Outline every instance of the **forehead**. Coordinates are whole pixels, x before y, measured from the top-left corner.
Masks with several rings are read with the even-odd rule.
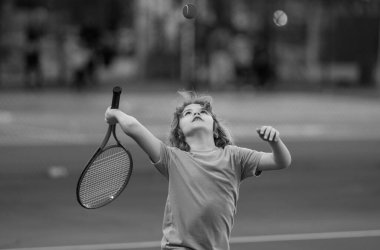
[[[198,104],[190,104],[184,107],[184,111],[187,110],[200,110],[204,108],[202,105]]]

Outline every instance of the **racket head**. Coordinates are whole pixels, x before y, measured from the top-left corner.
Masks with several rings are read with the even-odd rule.
[[[83,171],[78,181],[76,193],[79,204],[86,209],[94,209],[99,208],[108,204],[117,198],[125,188],[129,181],[133,168],[133,161],[130,152],[123,147],[119,142],[118,144],[105,147],[104,149],[100,148],[96,151],[94,155],[90,160]]]

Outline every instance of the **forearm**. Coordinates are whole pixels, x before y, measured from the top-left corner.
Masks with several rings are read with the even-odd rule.
[[[115,114],[115,117],[120,127],[128,136],[133,137],[135,136],[137,132],[135,128],[142,124],[140,124],[137,119],[122,112],[123,111],[118,110]]]
[[[283,143],[281,139],[277,140],[279,141],[268,142],[272,150],[273,158],[276,164],[279,168],[286,168],[290,166],[291,162],[291,156],[289,151],[285,144]]]
[[[160,140],[155,137],[149,130],[140,123],[137,119],[122,112],[117,112],[116,118],[122,130],[129,136],[146,152],[153,162],[158,162],[160,155]]]

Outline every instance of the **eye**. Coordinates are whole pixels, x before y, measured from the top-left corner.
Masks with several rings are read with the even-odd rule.
[[[187,111],[183,113],[183,116],[186,116],[191,114],[191,112],[189,111]]]
[[[202,109],[201,114],[208,114],[208,111],[204,110],[203,111]]]

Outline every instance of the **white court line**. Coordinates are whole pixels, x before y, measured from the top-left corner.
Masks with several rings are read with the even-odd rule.
[[[353,231],[331,232],[311,233],[295,234],[291,234],[269,235],[257,236],[235,237],[231,238],[230,243],[245,243],[264,242],[287,241],[313,240],[326,239],[333,239],[350,238],[373,237],[380,237],[380,230],[366,230],[364,231]]]
[[[380,230],[363,230],[361,231],[352,231],[330,232],[313,233],[291,234],[266,235],[258,236],[233,237],[229,240],[231,244],[246,243],[269,242],[288,241],[313,240],[332,239],[352,238],[375,237],[380,237]],[[160,247],[160,241],[147,241],[145,242],[137,242],[123,243],[107,244],[87,245],[65,246],[54,247],[26,248],[20,248],[2,249],[5,250],[106,250],[129,249],[156,248],[156,249]]]

